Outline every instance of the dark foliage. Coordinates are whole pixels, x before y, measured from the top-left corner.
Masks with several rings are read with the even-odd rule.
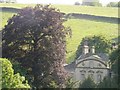
[[[80,5],[80,3],[79,2],[75,2],[74,6],[75,5]]]
[[[78,47],[77,51],[76,52],[76,60],[79,56],[80,55],[82,54],[82,49],[85,41],[87,40],[88,44],[88,46],[95,46],[95,53],[109,53],[111,46],[111,42],[109,40],[105,39],[106,38],[100,35],[98,36],[91,36],[83,38],[79,46]]]
[[[82,5],[91,6],[102,6],[102,4],[98,2],[100,1],[98,0],[83,0],[82,3]]]
[[[120,1],[118,2],[111,2],[107,4],[107,7],[120,7]]]
[[[118,44],[118,48],[113,51],[110,56],[111,68],[114,73],[115,78],[116,76],[116,81],[118,81],[119,88],[120,86],[120,81],[119,83],[120,79],[120,64],[119,66],[120,62],[120,41]]]
[[[64,72],[63,64],[65,61],[66,40],[66,34],[69,34],[69,31],[70,29],[64,27],[63,24],[64,20],[63,18],[63,14],[58,10],[49,6],[50,5],[41,6],[43,5],[37,5],[33,8],[31,7],[27,7],[21,10],[20,11],[20,12],[15,15],[10,19],[9,19],[8,23],[2,31],[3,36],[2,41],[2,53],[3,57],[11,59],[13,63],[16,61],[17,61],[21,64],[19,65],[24,68],[27,72],[27,77],[32,85],[32,87],[40,88],[43,87],[49,87],[49,86],[52,80],[53,81],[60,87],[64,87],[64,84],[66,76],[67,76],[65,70]]]
[[[115,88],[119,87],[116,85],[118,85],[115,78],[111,78],[108,76],[109,77],[105,77],[102,82],[100,82],[97,86],[97,88]],[[98,90],[99,90],[100,89],[98,89]]]
[[[81,88],[96,88],[96,85],[94,81],[89,77],[83,81],[80,85],[79,87],[80,89],[81,90]]]

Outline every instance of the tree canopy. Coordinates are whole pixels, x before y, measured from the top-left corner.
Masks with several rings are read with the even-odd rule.
[[[100,1],[98,0],[82,0],[82,5],[93,6],[102,6],[102,4],[98,2]]]
[[[18,13],[8,20],[8,23],[2,31],[3,36],[2,41],[2,47],[3,57],[11,59],[13,63],[17,60],[20,64],[22,68],[23,66],[27,72],[27,77],[29,80],[33,87],[40,88],[45,87],[49,87],[49,86],[52,80],[53,81],[60,87],[64,87],[65,78],[67,77],[66,73],[63,66],[63,63],[65,63],[66,39],[66,35],[69,34],[70,29],[64,27],[63,22],[65,21],[63,17],[63,14],[57,9],[53,8],[49,5],[37,5],[34,7],[27,7],[23,9]]]
[[[111,2],[107,4],[107,7],[120,7],[120,2]]]

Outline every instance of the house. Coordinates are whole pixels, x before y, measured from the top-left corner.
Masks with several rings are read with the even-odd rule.
[[[82,54],[74,61],[73,62],[69,64],[64,66],[67,72],[77,81],[81,81],[81,82],[85,80],[85,78],[89,77],[88,76],[92,78],[95,82],[95,83],[99,83],[102,79],[103,80],[104,77],[109,75],[110,70],[109,65],[109,59],[107,54],[105,53],[95,53],[95,47],[93,46],[89,46],[85,43],[83,46]]]

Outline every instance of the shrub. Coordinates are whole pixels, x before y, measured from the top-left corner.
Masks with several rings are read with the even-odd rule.
[[[4,58],[0,58],[0,65],[1,67],[0,68],[2,68],[2,73],[1,71],[2,75],[1,73],[2,77],[2,88],[30,88],[30,87],[27,81],[26,81],[24,76],[20,76],[20,74],[18,74],[20,73],[14,74],[14,69],[13,71],[12,65],[10,61]]]

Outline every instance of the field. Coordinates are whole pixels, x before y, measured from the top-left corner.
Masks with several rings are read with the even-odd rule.
[[[60,9],[61,12],[68,13],[78,13],[87,14],[101,16],[114,17],[118,17],[118,8],[104,7],[98,7],[86,6],[82,6],[68,5],[52,5],[52,6],[57,8]],[[0,7],[7,7],[22,8],[28,6],[34,6],[34,4],[27,4],[29,5],[25,4],[0,4]]]
[[[64,23],[65,26],[70,26],[72,30],[72,38],[67,38],[67,63],[69,63],[74,60],[76,49],[77,51],[77,48],[81,41],[83,37],[91,35],[102,35],[106,37],[108,39],[112,39],[116,37],[117,37],[118,33],[118,24],[104,22],[94,21],[79,19],[67,19],[69,20]],[[104,16],[113,17],[117,17],[118,13],[118,9],[116,8],[99,7],[96,7],[80,6],[60,5],[54,5],[54,7],[58,7],[62,12],[69,13],[84,13],[93,15]],[[6,23],[8,19],[9,18],[14,14],[16,13],[8,12],[1,11],[3,12],[0,12],[1,15],[2,13],[2,26],[3,28]],[[7,5],[8,4],[3,5],[5,4],[0,4],[1,7],[6,7],[6,6],[10,7],[21,8],[25,6],[28,6],[26,5],[19,5],[13,4],[15,5],[11,4]],[[33,6],[32,4],[31,6]]]
[[[69,19],[65,24],[65,26],[70,26],[72,30],[72,38],[69,38],[67,41],[67,53],[68,51],[67,56],[68,63],[71,61],[73,61],[75,56],[75,52],[77,49],[77,48],[81,41],[83,37],[93,35],[103,35],[103,36],[107,38],[105,39],[111,39],[117,37],[118,33],[118,26],[119,25],[110,23],[102,22],[98,22],[86,20],[76,19]]]

